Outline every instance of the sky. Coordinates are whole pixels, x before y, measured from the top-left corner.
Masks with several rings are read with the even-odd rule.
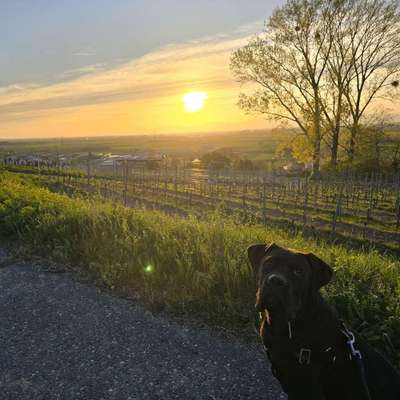
[[[229,69],[230,53],[243,45],[254,35],[262,31],[264,22],[283,0],[25,0],[0,0],[0,138],[55,137],[134,134],[179,133],[265,128],[269,125],[262,117],[245,115],[236,104],[241,87],[234,80]],[[184,95],[194,90],[207,93],[203,110],[188,113],[181,99]]]

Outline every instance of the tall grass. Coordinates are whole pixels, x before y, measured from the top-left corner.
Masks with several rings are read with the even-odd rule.
[[[330,264],[335,272],[335,279],[324,291],[325,296],[355,328],[364,321],[363,335],[374,344],[390,353],[392,359],[399,363],[400,335],[400,262],[392,256],[382,254],[373,250],[351,250],[322,241],[307,239],[299,235],[292,235],[283,230],[241,225],[216,215],[203,221],[194,218],[182,219],[148,211],[134,210],[108,203],[83,200],[56,194],[35,185],[33,178],[22,178],[9,173],[1,173],[0,178],[0,231],[4,236],[16,238],[36,253],[50,255],[58,260],[86,268],[93,272],[111,287],[129,293],[138,293],[153,304],[176,312],[192,314],[221,323],[236,325],[251,323],[255,289],[254,281],[246,255],[246,247],[253,242],[276,242],[280,245],[314,252]]]

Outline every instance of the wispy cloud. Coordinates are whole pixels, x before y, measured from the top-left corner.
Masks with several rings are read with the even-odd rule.
[[[39,88],[41,85],[36,83],[29,83],[27,84],[15,84],[4,86],[0,86],[0,98],[5,95],[28,90],[33,89]]]
[[[154,96],[166,95],[175,90],[181,90],[188,86],[214,86],[227,84],[232,81],[228,66],[229,55],[231,51],[246,42],[247,38],[223,38],[215,37],[202,40],[196,43],[172,44],[154,52],[120,66],[106,70],[104,64],[96,64],[66,71],[64,77],[79,75],[84,75],[75,79],[71,79],[61,83],[45,86],[33,84],[21,86],[15,85],[0,89],[0,115],[17,112],[20,118],[23,111],[39,110],[69,107]]]
[[[72,54],[73,56],[82,57],[87,57],[94,56],[96,53],[93,51],[78,51]]]
[[[55,116],[58,111],[63,113],[67,110],[80,110],[85,107],[103,106],[109,104],[125,102],[139,103],[156,99],[180,96],[185,91],[196,89],[220,91],[217,97],[222,101],[236,101],[232,91],[238,91],[229,70],[229,59],[232,51],[245,44],[250,36],[262,28],[261,22],[240,28],[237,32],[218,35],[184,43],[169,45],[141,57],[111,68],[101,63],[93,64],[65,71],[60,78],[63,82],[46,85],[31,84],[22,86],[16,85],[0,89],[0,126],[14,122],[28,122],[35,119]]]
[[[80,75],[91,74],[99,71],[105,69],[106,65],[106,63],[95,63],[97,64],[87,65],[85,66],[64,71],[60,76],[61,78],[70,77],[75,77]]]

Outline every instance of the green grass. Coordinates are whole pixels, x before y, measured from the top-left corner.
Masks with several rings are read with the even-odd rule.
[[[255,286],[246,254],[247,245],[257,242],[275,242],[281,245],[313,252],[329,263],[335,270],[335,279],[324,291],[325,296],[355,328],[364,320],[368,323],[362,333],[373,344],[389,352],[392,359],[399,365],[400,333],[400,263],[397,259],[374,250],[351,250],[319,240],[312,240],[275,228],[241,225],[216,215],[200,220],[193,218],[183,219],[154,212],[130,209],[108,203],[67,197],[38,186],[39,181],[29,176],[21,177],[4,171],[0,176],[0,231],[5,237],[16,239],[32,252],[52,257],[58,261],[88,269],[112,288],[127,293],[139,293],[145,299],[158,307],[180,314],[188,314],[220,324],[243,327],[252,323]],[[383,338],[386,333],[395,349]]]

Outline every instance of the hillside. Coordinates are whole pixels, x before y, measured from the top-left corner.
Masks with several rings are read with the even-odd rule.
[[[400,265],[397,257],[381,254],[372,248],[356,250],[322,240],[307,238],[298,233],[287,232],[281,229],[241,224],[217,214],[208,218],[179,218],[152,211],[137,210],[98,200],[89,201],[79,197],[71,198],[36,186],[33,179],[3,172],[0,178],[0,230],[5,237],[17,240],[30,252],[49,256],[58,261],[75,265],[94,274],[109,287],[125,294],[139,294],[154,307],[181,315],[190,315],[212,323],[250,330],[254,321],[253,309],[255,286],[246,255],[246,246],[256,242],[276,242],[284,246],[313,252],[331,265],[335,273],[335,279],[323,293],[355,329],[362,326],[362,335],[398,362],[400,343],[400,306],[398,300],[400,293]]]

